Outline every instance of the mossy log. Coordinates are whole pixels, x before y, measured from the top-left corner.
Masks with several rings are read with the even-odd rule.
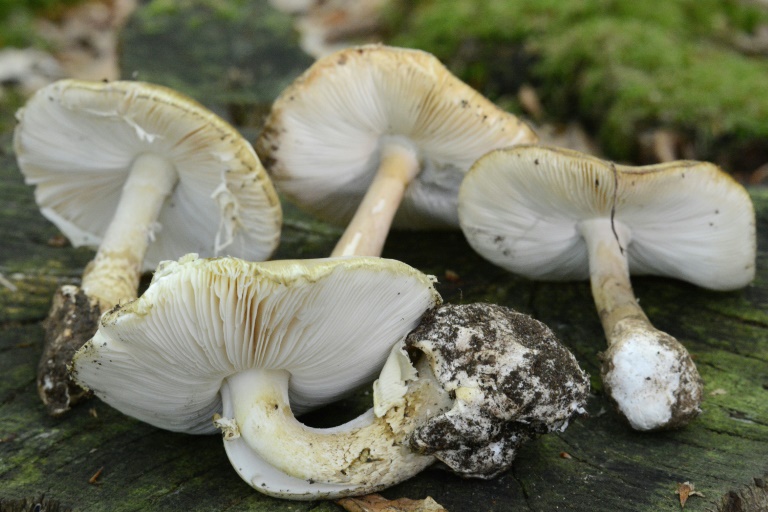
[[[636,292],[653,323],[681,340],[694,356],[706,384],[702,415],[684,430],[650,434],[635,433],[622,423],[601,391],[598,355],[605,343],[587,282],[546,283],[523,280],[485,262],[471,250],[460,233],[392,233],[383,255],[399,259],[439,278],[439,289],[447,302],[489,301],[517,308],[549,324],[593,378],[593,393],[589,402],[589,417],[578,419],[563,434],[547,435],[523,447],[511,471],[491,480],[463,480],[436,467],[383,493],[388,497],[433,498],[449,510],[626,510],[649,511],[679,510],[677,484],[689,480],[705,497],[691,496],[685,508],[692,511],[712,509],[728,491],[737,491],[768,470],[768,309],[768,189],[751,190],[758,212],[759,249],[757,278],[751,287],[731,293],[712,293],[678,281],[648,277],[633,279]],[[0,286],[0,484],[0,509],[41,495],[75,510],[339,510],[333,502],[290,503],[262,496],[241,481],[230,466],[218,436],[196,437],[162,431],[128,418],[95,399],[82,403],[61,419],[49,418],[36,392],[35,376],[44,334],[43,323],[55,292],[61,284],[75,284],[91,252],[50,243],[58,232],[37,212],[30,190],[19,176],[5,137],[0,168],[0,270],[6,280]],[[325,256],[333,248],[340,229],[316,222],[286,204],[286,224],[278,258]],[[315,413],[305,420],[316,426],[331,425],[370,405],[370,393],[362,392],[342,403]]]

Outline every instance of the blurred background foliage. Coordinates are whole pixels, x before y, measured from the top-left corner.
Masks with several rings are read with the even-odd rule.
[[[54,20],[61,15],[64,10],[86,0],[0,0],[0,47],[8,47],[45,46],[43,40],[38,37],[36,32],[33,28],[33,23],[36,18],[41,17]]]
[[[219,114],[226,114],[234,124],[247,127],[258,124],[276,96],[297,76],[312,63],[314,59],[297,49],[291,18],[272,8],[263,0],[150,0],[135,12],[122,34],[123,53],[121,66],[126,77],[162,84],[183,92],[214,108],[224,105],[227,111]],[[181,50],[185,55],[182,60],[177,55]]]

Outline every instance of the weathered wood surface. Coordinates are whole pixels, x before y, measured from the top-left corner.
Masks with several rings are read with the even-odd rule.
[[[564,434],[547,436],[524,448],[511,472],[488,482],[461,480],[434,468],[384,494],[390,496],[433,497],[450,510],[648,510],[676,510],[675,483],[691,480],[706,498],[692,497],[686,508],[699,511],[729,489],[745,484],[768,469],[768,273],[765,249],[768,218],[768,192],[752,191],[759,211],[760,251],[757,281],[745,290],[726,294],[709,292],[678,282],[653,278],[635,279],[636,291],[654,324],[680,338],[694,355],[707,385],[703,415],[684,431],[656,434],[631,433],[610,409],[597,381],[589,406],[590,417],[576,421]],[[1,287],[0,296],[0,499],[18,499],[43,493],[79,510],[335,510],[333,503],[284,503],[260,496],[239,480],[229,465],[218,437],[194,437],[164,432],[128,419],[94,399],[59,421],[47,417],[35,391],[34,377],[42,338],[41,320],[45,317],[52,293],[60,283],[75,281],[90,252],[52,246],[48,240],[57,233],[36,211],[28,188],[21,182],[4,136],[0,183],[0,270],[17,290]],[[440,289],[447,301],[493,301],[523,310],[550,324],[593,376],[598,376],[597,352],[603,348],[603,339],[587,283],[551,284],[521,280],[483,263],[456,233],[394,233],[384,255],[400,259],[441,278]],[[328,254],[339,231],[316,223],[289,210],[285,239],[277,257],[313,257]],[[317,424],[332,423],[342,409],[336,408],[315,414]],[[361,409],[367,397],[363,395],[349,405]],[[98,485],[87,482],[102,467]],[[445,279],[448,269],[459,278]]]
[[[598,357],[605,343],[587,283],[542,283],[523,280],[491,266],[471,251],[460,233],[392,233],[383,256],[399,259],[440,278],[439,289],[447,302],[492,301],[525,311],[550,325],[593,377],[593,393],[589,402],[589,417],[576,420],[565,433],[543,437],[523,448],[512,471],[490,481],[462,480],[435,467],[383,493],[388,497],[433,498],[451,511],[489,510],[652,511],[680,510],[675,491],[677,482],[691,481],[705,496],[690,497],[685,510],[707,510],[728,490],[737,489],[768,470],[768,190],[754,189],[752,193],[758,212],[759,249],[757,278],[751,287],[732,293],[713,293],[670,279],[634,278],[635,290],[653,324],[680,339],[694,356],[706,384],[703,415],[687,428],[676,432],[641,434],[630,431],[610,408],[600,386]],[[57,231],[37,212],[30,188],[24,185],[13,158],[9,132],[0,136],[0,272],[7,282],[0,285],[0,500],[16,500],[42,495],[82,511],[187,510],[191,511],[258,510],[341,510],[332,502],[285,502],[262,496],[242,482],[230,466],[218,436],[200,437],[167,433],[126,417],[94,399],[60,420],[47,417],[35,391],[35,373],[43,335],[42,323],[56,287],[76,281],[92,252],[54,244]],[[314,221],[287,205],[283,241],[276,258],[302,258],[327,256],[341,231]],[[315,413],[306,421],[326,426],[368,406],[369,394],[362,393],[342,404]],[[227,111],[218,100],[207,103],[220,111]],[[88,482],[101,469],[95,483]]]

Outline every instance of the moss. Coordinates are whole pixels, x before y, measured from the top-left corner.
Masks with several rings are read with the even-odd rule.
[[[17,275],[12,275],[11,283],[17,288],[13,290],[0,285],[0,323],[11,322],[37,321],[46,317],[51,303],[51,298],[57,287],[61,284],[60,280],[48,275],[37,274],[18,276],[22,279],[16,279]],[[45,268],[36,271],[46,271]]]
[[[612,157],[628,159],[635,156],[637,133],[647,127],[667,126],[689,135],[703,157],[710,159],[718,155],[722,143],[742,147],[750,141],[768,136],[768,97],[761,92],[768,81],[768,63],[739,53],[733,42],[738,34],[749,34],[768,20],[768,10],[733,0],[694,0],[634,2],[625,0],[585,0],[573,2],[509,0],[505,2],[454,0],[421,0],[401,19],[390,13],[390,23],[401,23],[391,41],[396,44],[421,48],[436,54],[465,78],[488,93],[501,88],[498,84],[481,83],[478,78],[494,76],[456,61],[472,46],[503,48],[520,45],[532,56],[531,65],[515,70],[537,86],[546,104],[556,118],[580,117],[593,128]]]
[[[768,100],[761,92],[768,78],[768,65],[723,48],[711,42],[694,42],[683,40],[655,25],[649,25],[639,20],[594,19],[588,23],[565,30],[555,39],[544,41],[539,47],[544,56],[537,70],[543,76],[569,85],[565,88],[549,86],[549,96],[560,102],[562,111],[568,108],[564,103],[571,96],[578,98],[576,113],[593,123],[608,151],[615,155],[626,156],[631,155],[637,132],[645,127],[667,125],[690,134],[705,155],[714,155],[714,141],[731,138],[737,141],[768,136]]]

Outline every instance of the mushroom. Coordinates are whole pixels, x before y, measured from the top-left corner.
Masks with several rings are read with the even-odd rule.
[[[423,314],[441,301],[429,277],[398,261],[376,258],[345,258],[251,263],[232,258],[197,259],[194,255],[160,265],[148,289],[136,300],[117,306],[103,315],[96,335],[73,357],[73,378],[115,409],[161,428],[190,433],[213,433],[219,426],[225,433],[225,448],[235,468],[244,480],[261,492],[275,496],[309,499],[378,489],[414,474],[434,460],[398,445],[386,419],[369,414],[327,432],[302,425],[293,416],[335,400],[375,378],[396,343],[415,327]],[[427,384],[416,408],[423,415],[439,407],[440,394]],[[391,415],[414,422],[413,408],[403,407]],[[215,413],[223,415],[211,423]]]
[[[476,159],[492,149],[537,141],[535,133],[515,116],[503,111],[453,75],[432,55],[422,51],[375,45],[365,45],[339,51],[317,61],[277,98],[256,145],[256,150],[279,190],[289,199],[311,213],[331,222],[349,224],[331,255],[380,255],[390,226],[423,229],[458,227],[456,196],[462,177]]]
[[[230,125],[195,101],[164,87],[139,82],[121,81],[104,83],[62,79],[38,91],[18,113],[14,144],[18,164],[28,184],[35,185],[35,198],[44,216],[53,222],[76,246],[99,247],[95,256],[83,273],[81,287],[65,286],[59,290],[47,322],[46,347],[39,366],[38,390],[51,415],[61,414],[78,399],[79,390],[70,385],[65,366],[73,354],[95,331],[98,314],[123,300],[136,298],[141,271],[154,268],[159,261],[192,251],[211,256],[226,253],[258,261],[269,257],[278,244],[281,222],[281,209],[278,197],[251,145]]]
[[[96,335],[74,356],[73,377],[117,410],[164,429],[191,433],[208,433],[219,427],[223,431],[225,449],[235,470],[250,485],[267,495],[295,499],[319,499],[374,492],[410,477],[441,457],[459,467],[462,438],[488,453],[504,448],[492,461],[476,462],[465,473],[484,477],[508,466],[513,446],[534,434],[564,427],[571,415],[581,411],[587,380],[572,358],[540,323],[495,308],[491,316],[484,313],[489,306],[468,307],[453,326],[450,322],[459,307],[429,313],[441,302],[430,278],[400,262],[380,258],[358,257],[250,263],[232,258],[201,260],[193,255],[161,264],[145,294],[104,314]],[[381,369],[374,387],[374,408],[355,419],[331,429],[309,428],[293,416],[335,400],[372,378]],[[413,365],[404,348],[406,335],[425,319],[436,327],[419,327],[406,343],[426,354]],[[439,431],[446,423],[454,426],[449,437],[441,441]],[[523,375],[543,368],[541,375]]]
[[[528,146],[493,151],[477,161],[465,178],[459,194],[459,215],[462,229],[472,247],[491,262],[528,278],[549,280],[590,279],[594,299],[609,345],[602,357],[602,378],[608,393],[632,428],[643,431],[682,427],[700,412],[702,382],[694,363],[682,344],[671,336],[654,328],[634,297],[629,274],[648,274],[681,279],[712,290],[733,290],[747,285],[754,278],[756,251],[754,208],[745,189],[711,163],[683,161],[640,167],[618,165],[571,150]]]

